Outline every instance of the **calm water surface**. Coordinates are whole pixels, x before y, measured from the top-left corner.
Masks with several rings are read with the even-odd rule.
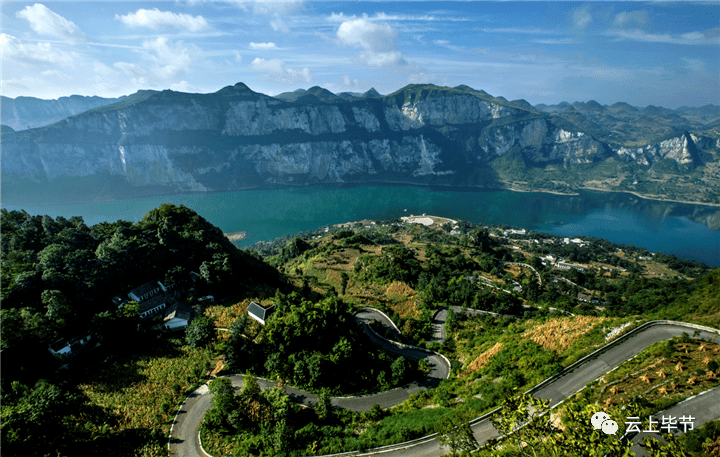
[[[649,201],[625,194],[584,192],[579,196],[561,196],[539,193],[519,193],[507,191],[478,191],[378,186],[335,188],[313,187],[267,190],[253,190],[199,194],[188,194],[64,205],[23,206],[29,213],[68,217],[79,215],[89,224],[120,219],[138,221],[148,211],[164,203],[182,204],[194,210],[225,232],[248,231],[249,237],[241,242],[241,246],[331,224],[364,219],[394,218],[404,215],[425,213],[493,225],[505,224],[564,236],[587,235],[604,238],[617,243],[631,244],[720,267],[720,233],[682,215],[692,213],[694,206]],[[20,208],[5,206],[11,210]]]

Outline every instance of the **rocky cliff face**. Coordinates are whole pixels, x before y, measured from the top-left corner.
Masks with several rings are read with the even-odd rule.
[[[648,145],[640,148],[629,148],[621,147],[617,150],[617,154],[621,160],[626,162],[633,161],[640,165],[650,166],[664,159],[669,159],[673,161],[678,165],[687,169],[693,168],[702,163],[698,153],[698,142],[706,143],[706,147],[711,145],[710,139],[686,133],[678,137],[672,138],[652,145]]]
[[[3,139],[2,183],[14,184],[13,190],[34,183],[49,192],[62,192],[66,187],[77,185],[82,195],[108,197],[104,182],[113,182],[113,192],[136,195],[164,192],[221,190],[263,186],[374,181],[430,184],[500,186],[503,178],[495,171],[494,162],[514,150],[529,167],[562,166],[591,166],[612,156],[649,166],[660,159],[670,159],[682,165],[697,165],[696,139],[688,134],[640,149],[612,148],[567,123],[559,125],[552,116],[525,109],[472,90],[439,88],[432,86],[410,86],[390,96],[328,102],[288,102],[253,92],[241,83],[212,94],[186,94],[167,91],[144,96],[135,103],[119,103],[78,115],[44,128],[6,134]]]
[[[0,124],[6,125],[18,131],[47,125],[94,108],[115,103],[118,99],[74,95],[69,97],[62,97],[56,100],[45,100],[32,97],[18,97],[14,99],[0,95],[0,104],[2,108],[0,112]]]

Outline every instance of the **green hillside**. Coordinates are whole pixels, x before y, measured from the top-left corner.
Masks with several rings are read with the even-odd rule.
[[[438,217],[353,222],[238,250],[219,230],[187,208],[163,204],[135,224],[123,221],[86,226],[80,218],[63,219],[2,210],[2,421],[3,453],[7,455],[91,454],[152,456],[167,455],[167,437],[180,401],[210,378],[241,372],[274,380],[276,387],[260,391],[252,377],[237,395],[223,380],[209,383],[216,395],[202,428],[203,446],[213,455],[311,455],[363,449],[409,440],[437,431],[451,439],[455,425],[502,405],[509,409],[517,392],[531,387],[642,322],[667,318],[720,328],[720,269],[590,237],[567,240],[547,234],[485,226]],[[561,424],[573,424],[582,408],[619,408],[632,403],[648,414],[719,383],[716,366],[710,366],[707,355],[720,352],[720,345],[682,339],[650,348],[617,370],[613,391],[594,384],[560,408]],[[421,378],[429,367],[388,353],[369,343],[352,317],[353,311],[370,306],[385,312],[402,333],[387,337],[442,353],[452,365],[449,378],[393,407],[355,413],[330,407],[328,396],[378,392]],[[114,299],[147,282],[161,280],[169,295],[192,306],[196,317],[184,332],[162,332],[163,314],[141,320],[132,301],[118,307]],[[550,427],[523,442],[500,442],[491,455],[513,455],[532,449],[537,456],[553,455],[544,444],[550,439],[567,444],[574,436],[565,428]],[[99,346],[83,349],[70,358],[50,355],[49,344],[90,330]],[[313,409],[301,408],[282,389],[287,384],[318,394],[318,404]],[[250,302],[276,306],[276,313],[264,327],[246,316]],[[433,341],[432,315],[440,307],[457,307],[447,316],[444,340]],[[690,440],[718,439],[711,425]],[[460,312],[468,308],[499,314],[470,317]],[[622,376],[643,370],[652,374],[640,381]],[[599,452],[609,450],[607,441],[587,441]],[[653,374],[675,370],[672,379]]]

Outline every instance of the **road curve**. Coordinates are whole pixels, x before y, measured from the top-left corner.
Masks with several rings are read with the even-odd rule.
[[[696,325],[667,321],[655,321],[643,325],[604,346],[529,390],[535,397],[550,400],[550,406],[557,405],[586,385],[647,348],[650,344],[689,333],[695,338],[718,341],[720,337],[720,331],[706,327],[699,329]],[[168,444],[170,456],[197,457],[207,457],[199,445],[199,428],[205,412],[210,406],[210,395],[206,395],[208,386],[202,386],[188,397],[178,412]],[[385,447],[376,451],[350,452],[342,455],[372,455],[380,453],[388,457],[430,456],[437,457],[448,451],[440,445],[433,434],[420,439]],[[351,397],[333,398],[332,403],[338,406],[356,411],[368,410],[375,402],[384,407],[404,401],[410,394],[427,386],[412,384],[401,388],[362,397]],[[499,435],[489,420],[492,412],[470,422],[476,441],[481,444]],[[393,328],[394,324],[382,313],[376,310],[366,309],[356,314],[358,319],[365,322],[372,320]],[[286,392],[305,405],[312,405],[316,400],[314,395],[287,386]],[[378,338],[395,352],[399,350],[398,346],[376,335],[366,324],[366,332]],[[232,376],[233,385],[241,385],[243,376]],[[271,385],[271,381],[259,380],[262,388]],[[437,313],[433,320],[438,320],[443,317]],[[702,424],[696,421],[695,426]]]
[[[358,412],[370,410],[377,403],[383,408],[391,407],[406,400],[413,394],[419,391],[437,387],[440,381],[449,377],[450,371],[450,362],[443,356],[432,351],[400,343],[384,338],[371,328],[371,324],[380,325],[389,330],[392,335],[400,336],[400,331],[390,318],[379,310],[372,308],[364,308],[356,312],[354,316],[356,320],[364,324],[364,332],[372,342],[387,351],[416,360],[427,359],[430,372],[422,379],[398,388],[369,395],[346,397],[331,397],[331,403],[336,406]],[[173,424],[168,444],[169,456],[196,457],[207,457],[200,444],[199,435],[199,428],[205,413],[211,406],[207,384],[203,385],[191,394],[180,407]],[[284,390],[293,400],[303,405],[313,407],[317,401],[317,395],[287,385]],[[243,375],[228,376],[234,387],[241,387],[244,379]],[[263,389],[274,386],[274,382],[261,378],[257,378],[259,385]]]

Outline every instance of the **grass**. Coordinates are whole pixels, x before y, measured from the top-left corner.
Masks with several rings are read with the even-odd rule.
[[[661,409],[699,392],[720,384],[720,374],[708,370],[707,364],[712,360],[717,360],[720,355],[720,345],[693,340],[685,342],[677,339],[654,344],[641,355],[624,364],[620,368],[605,376],[600,381],[587,389],[586,398],[608,406],[627,404],[631,399],[639,397]]]
[[[498,342],[489,349],[485,351],[478,356],[468,364],[465,369],[460,375],[461,376],[476,372],[483,367],[496,355],[500,352],[503,347],[503,344]]]
[[[271,299],[264,299],[262,300],[257,298],[251,299],[249,298],[228,306],[220,305],[214,305],[209,307],[205,310],[204,315],[211,318],[215,322],[215,326],[219,328],[229,328],[232,323],[238,318],[246,314],[247,308],[252,301],[259,303],[264,306],[270,306],[273,304]]]
[[[109,360],[101,365],[85,382],[78,385],[78,389],[87,397],[88,401],[74,419],[79,427],[95,436],[108,434],[122,436],[126,432],[142,430],[149,431],[149,435],[167,437],[178,404],[201,378],[205,370],[211,363],[212,356],[205,349],[192,349],[180,345],[180,341],[174,340],[157,346],[144,354]],[[163,440],[148,439],[138,444],[132,455],[144,457],[168,455]],[[111,448],[108,455],[127,455],[125,450]],[[159,429],[160,434],[152,432]]]
[[[598,325],[603,323],[606,319],[602,317],[578,316],[549,319],[545,322],[530,329],[522,336],[539,344],[544,348],[561,352],[566,351],[578,340]]]

